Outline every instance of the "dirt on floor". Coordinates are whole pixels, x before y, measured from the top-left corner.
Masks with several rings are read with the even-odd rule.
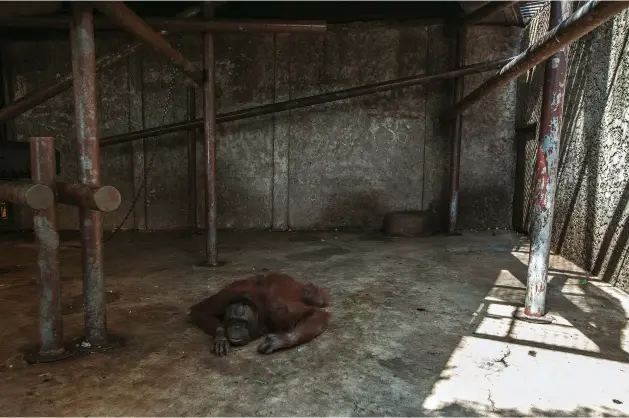
[[[145,416],[217,415],[224,416],[279,415],[283,416],[464,415],[629,415],[629,336],[626,331],[629,295],[588,275],[560,257],[553,256],[547,304],[555,321],[548,325],[537,325],[513,319],[512,312],[524,302],[528,248],[521,236],[508,232],[467,233],[460,237],[389,238],[367,233],[219,232],[220,258],[227,263],[220,268],[198,268],[205,244],[201,235],[179,233],[121,233],[105,246],[108,327],[110,332],[126,337],[126,344],[108,353],[79,356],[54,364],[27,365],[21,351],[37,341],[37,292],[36,247],[29,237],[5,236],[0,243],[0,414],[16,416],[104,415]],[[332,296],[330,329],[307,345],[266,356],[256,353],[256,344],[234,350],[230,356],[218,359],[210,351],[210,338],[186,322],[188,308],[234,279],[269,270],[283,271],[326,288]],[[66,340],[80,336],[83,329],[80,250],[72,239],[63,241],[60,252]]]

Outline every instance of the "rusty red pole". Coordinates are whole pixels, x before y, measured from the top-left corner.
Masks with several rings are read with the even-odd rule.
[[[445,122],[453,120],[457,114],[463,112],[484,97],[518,77],[581,37],[595,29],[629,6],[629,1],[590,1],[576,11],[572,17],[562,22],[549,31],[536,43],[525,50],[506,65],[494,76],[490,78],[466,96],[455,105],[443,113],[441,119]]]
[[[70,32],[76,133],[76,144],[78,156],[79,177],[80,183],[89,187],[100,187],[100,162],[98,129],[95,55],[95,49],[92,6],[82,2],[72,3],[72,23]],[[111,347],[107,332],[103,263],[102,238],[102,212],[80,208],[80,222],[83,275],[83,289],[85,312],[85,328],[86,336],[79,349],[86,352],[97,351]]]
[[[204,113],[203,117],[204,135],[204,156],[205,184],[206,188],[205,193],[206,209],[205,214],[207,231],[206,236],[206,256],[203,264],[210,266],[218,266],[217,235],[217,207],[216,184],[216,111],[215,88],[215,62],[214,39],[212,33],[205,33],[203,37],[204,43]],[[204,18],[212,19],[214,15],[214,6],[209,2],[204,2]]]
[[[53,195],[53,204],[46,209],[35,210],[33,221],[35,236],[38,244],[39,290],[39,328],[40,344],[39,349],[27,352],[25,359],[30,363],[41,363],[58,361],[70,357],[76,352],[76,348],[63,343],[63,330],[62,299],[58,257],[59,239],[57,231],[57,206]],[[37,184],[41,184],[54,189],[56,182],[56,161],[54,139],[50,137],[31,137],[30,145],[32,181]]]
[[[453,122],[452,131],[452,144],[450,174],[450,197],[448,232],[452,235],[456,234],[456,228],[458,215],[459,195],[460,157],[462,134],[462,115],[458,115]],[[456,57],[456,67],[460,68],[465,65],[466,39],[467,28],[461,28],[456,35],[456,45],[455,49]],[[460,76],[455,79],[454,92],[454,103],[460,101],[464,94],[464,77]]]
[[[561,49],[546,62],[539,130],[539,141],[536,159],[535,183],[536,183],[533,211],[533,219],[530,232],[531,243],[527,277],[527,290],[524,310],[516,311],[516,318],[546,323],[552,322],[552,318],[546,315],[545,303],[547,286],[552,225],[557,177],[557,164],[563,115],[567,66],[565,49]],[[571,11],[570,2],[564,0],[551,2],[550,26],[555,26],[569,18]]]

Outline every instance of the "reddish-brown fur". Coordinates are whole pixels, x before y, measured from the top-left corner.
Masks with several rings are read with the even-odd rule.
[[[259,325],[264,333],[274,333],[267,336],[267,346],[269,338],[273,340],[272,349],[262,351],[272,352],[282,348],[287,348],[305,343],[315,338],[323,332],[328,326],[330,314],[321,308],[329,305],[330,300],[326,291],[310,283],[303,283],[286,274],[278,273],[269,273],[265,275],[257,275],[233,282],[214,295],[191,307],[190,315],[192,322],[212,336],[216,336],[216,330],[222,326],[223,316],[227,307],[234,298],[245,296],[253,302],[259,314]]]

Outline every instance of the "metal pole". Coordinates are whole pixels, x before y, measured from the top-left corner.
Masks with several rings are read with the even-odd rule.
[[[149,25],[130,9],[121,1],[102,1],[93,3],[94,7],[121,26],[125,30],[152,47],[158,52],[168,59],[174,66],[198,84],[203,84],[203,79],[201,73],[192,62],[188,60],[178,51],[161,35],[152,29]]]
[[[480,22],[485,19],[503,10],[508,7],[513,5],[519,3],[518,1],[490,1],[463,17],[459,27],[462,28],[473,25]]]
[[[474,64],[448,71],[413,76],[327,93],[270,104],[257,107],[243,109],[232,112],[217,115],[216,122],[221,123],[239,120],[281,112],[314,105],[321,104],[382,92],[425,84],[437,81],[450,79],[466,75],[499,69],[513,58],[507,58],[493,61]],[[158,135],[159,133],[166,134],[183,130],[196,129],[203,127],[203,119],[197,119],[190,121],[180,122],[160,127],[150,128],[133,132],[106,137],[101,139],[101,147],[123,143]]]
[[[59,203],[102,212],[111,212],[117,209],[121,202],[121,196],[118,190],[112,186],[92,186],[84,184],[70,184],[62,182],[58,182],[56,186],[57,188],[57,195]]]
[[[196,168],[196,130],[187,130],[187,137],[188,141],[187,146],[188,172],[188,196],[189,218],[189,223],[193,231],[195,231],[197,227],[197,202],[196,183],[197,179]],[[187,87],[187,106],[188,120],[194,120],[196,116],[196,112],[195,87]]]
[[[38,89],[21,97],[10,104],[0,109],[0,122],[16,118],[25,112],[54,97],[72,87],[73,81],[72,72],[53,84]],[[96,63],[96,70],[101,71],[130,56],[140,48],[145,45],[144,42],[138,41],[136,42],[123,45],[118,51],[99,58]],[[192,17],[201,12],[200,7],[196,6],[185,10],[178,16],[186,18]],[[167,31],[161,31],[161,35],[168,35]]]
[[[557,25],[536,43],[525,50],[500,70],[498,74],[486,81],[443,114],[442,119],[445,122],[453,120],[457,115],[473,105],[477,101],[516,78],[545,60],[569,44],[595,29],[618,13],[629,7],[629,1],[591,1],[582,7],[570,18]]]
[[[54,203],[54,192],[50,187],[44,184],[10,181],[0,181],[0,200],[23,205],[38,210],[42,210],[50,208]]]
[[[212,33],[205,33],[203,37],[204,43],[204,113],[203,117],[204,135],[204,159],[205,179],[206,223],[207,231],[206,238],[206,256],[204,262],[207,266],[218,266],[217,237],[217,208],[216,185],[216,112],[215,89],[215,62],[214,39]],[[211,20],[214,15],[214,6],[209,2],[204,2],[204,17]]]
[[[100,186],[100,161],[98,135],[97,103],[94,35],[93,24],[93,10],[90,5],[76,2],[72,4],[73,19],[70,34],[71,46],[77,151],[80,183],[89,187]],[[101,350],[108,345],[103,266],[102,235],[102,212],[83,208],[79,208],[83,273],[83,289],[85,312],[85,339],[81,344],[80,350],[86,351]]]
[[[457,115],[453,123],[452,130],[452,143],[450,173],[450,195],[449,218],[448,230],[451,235],[456,234],[456,229],[458,213],[459,193],[460,155],[461,148],[462,126],[462,115]],[[466,37],[467,29],[464,28],[457,32],[455,52],[456,54],[455,65],[459,68],[465,66],[466,42]],[[461,100],[464,94],[464,77],[456,77],[454,87],[454,95],[453,102],[456,103]]]
[[[251,20],[216,20],[212,21],[162,18],[148,18],[143,19],[152,29],[166,30],[172,32],[178,32],[249,33],[325,33],[327,29],[326,23],[322,21],[295,21]],[[52,16],[37,18],[32,17],[6,18],[0,18],[0,28],[37,28],[60,29],[70,29],[70,19],[64,16]],[[95,19],[94,24],[95,30],[119,30],[120,26],[106,19]]]
[[[527,290],[524,310],[515,311],[517,317],[538,322],[551,322],[552,318],[546,316],[545,304],[547,285],[552,224],[557,177],[557,157],[559,153],[559,144],[561,132],[567,68],[566,51],[562,48],[546,63],[539,131],[535,178],[536,185],[533,212],[533,220],[530,233],[531,244],[527,276]],[[566,1],[551,2],[551,12],[550,21],[551,25],[556,25],[570,16],[570,2]]]
[[[73,355],[76,349],[70,345],[64,346],[63,335],[62,298],[58,256],[59,238],[57,231],[57,207],[53,194],[53,204],[47,208],[34,211],[33,223],[35,235],[38,245],[39,289],[39,327],[40,347],[27,353],[25,359],[30,363],[54,362],[67,358]],[[38,184],[44,185],[50,189],[55,187],[56,177],[56,165],[54,139],[50,137],[31,137],[30,142],[30,149],[32,181]]]

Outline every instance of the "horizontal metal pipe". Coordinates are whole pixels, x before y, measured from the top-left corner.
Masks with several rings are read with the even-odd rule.
[[[171,63],[183,73],[199,84],[203,84],[203,79],[201,71],[191,62],[187,59],[167,41],[164,37],[154,30],[136,14],[122,2],[118,1],[93,2],[93,6],[119,25],[128,32],[152,47],[158,52],[168,59]]]
[[[0,200],[8,201],[12,203],[24,205],[37,210],[49,209],[54,203],[54,194],[50,187],[46,185],[12,181],[0,181]]]
[[[62,204],[94,210],[102,212],[111,212],[117,209],[121,203],[121,196],[118,190],[112,186],[92,186],[85,184],[70,184],[62,182],[56,182],[58,203]]]
[[[4,107],[0,109],[0,122],[14,119],[29,110],[65,91],[72,87],[72,73],[69,73],[53,84],[37,89],[33,92],[28,93]],[[97,59],[96,64],[96,68],[97,72],[101,71],[126,58],[145,45],[144,42],[138,41],[132,43],[128,43],[124,45],[117,51]],[[178,16],[184,18],[189,18],[199,14],[201,10],[199,6],[195,6],[185,10]],[[161,35],[166,35],[169,33],[162,30]]]
[[[573,16],[556,26],[537,42],[516,57],[501,69],[498,74],[490,78],[474,90],[442,115],[442,121],[447,122],[453,120],[457,115],[470,107],[479,100],[544,61],[569,44],[595,29],[629,6],[629,1],[591,1],[575,12]]]
[[[145,22],[154,29],[175,32],[222,32],[226,33],[237,32],[260,33],[325,33],[327,29],[326,23],[321,21],[292,21],[270,20],[228,20],[208,21],[196,19],[192,20],[186,19],[144,18]],[[0,28],[31,28],[70,29],[70,17],[62,16],[36,18],[32,17],[8,18],[0,18]],[[95,30],[120,30],[120,26],[110,20],[101,18],[94,21]]]
[[[466,75],[499,69],[513,58],[508,58],[482,63],[474,64],[443,72],[418,75],[327,93],[260,106],[217,115],[216,122],[222,123],[250,118],[320,104],[381,92],[415,86],[441,80],[450,79]],[[191,129],[199,129],[203,127],[203,118],[196,119],[158,127],[145,129],[139,131],[102,138],[100,142],[101,147],[133,141],[139,139],[151,137],[160,133],[164,134]]]

